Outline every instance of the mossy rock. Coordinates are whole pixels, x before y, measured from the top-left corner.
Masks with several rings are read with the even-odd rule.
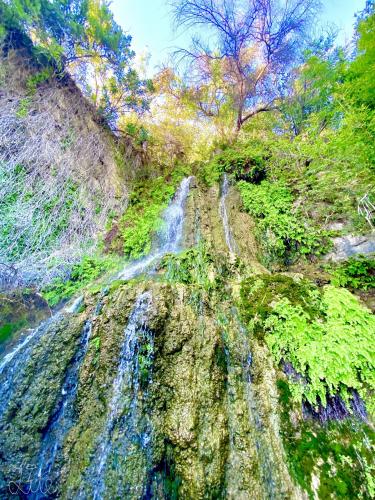
[[[17,290],[10,293],[0,294],[0,343],[7,341],[13,335],[23,328],[28,327],[33,327],[48,316],[50,312],[47,302],[38,294],[32,291],[26,290]]]
[[[310,419],[304,421],[300,412],[293,400],[291,391],[288,383],[284,378],[280,378],[277,382],[281,412],[281,432],[290,472],[295,480],[308,494],[309,498],[373,498],[372,494],[373,482],[371,475],[374,471],[373,450],[375,435],[373,429],[367,423],[352,419],[342,422],[332,421],[323,426],[318,422]],[[292,412],[295,416],[299,411],[299,419],[291,418]]]
[[[317,316],[319,312],[319,300],[312,300],[312,292],[320,293],[318,288],[307,280],[295,278],[281,274],[264,274],[250,277],[242,281],[240,293],[240,307],[242,315],[247,323],[254,319],[257,326],[256,331],[261,336],[261,327],[262,323],[273,310],[272,304],[280,299],[285,297],[294,305],[301,305],[312,318]]]

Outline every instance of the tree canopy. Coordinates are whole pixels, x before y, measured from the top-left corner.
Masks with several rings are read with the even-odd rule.
[[[235,111],[237,131],[249,119],[259,113],[272,110],[280,97],[286,74],[293,66],[310,22],[317,9],[318,5],[315,0],[293,0],[289,2],[282,2],[278,0],[254,0],[247,2],[240,0],[222,0],[215,2],[211,0],[178,0],[173,3],[176,22],[180,25],[191,28],[204,26],[215,40],[213,48],[209,41],[201,36],[194,36],[190,50],[182,49],[178,53],[189,58],[192,66],[191,74],[196,88],[200,88],[197,98],[201,111],[208,115],[217,114],[216,104],[217,98],[224,104],[230,103]],[[207,96],[206,83],[207,78],[216,83],[211,94]]]
[[[32,40],[35,54],[46,59],[60,71],[69,70],[84,91],[110,122],[115,121],[120,113],[130,109],[142,110],[147,107],[146,91],[152,87],[149,81],[141,80],[132,65],[135,54],[131,47],[131,39],[114,20],[107,0],[0,0],[0,15],[3,34],[7,45],[11,44],[16,35],[27,35]]]

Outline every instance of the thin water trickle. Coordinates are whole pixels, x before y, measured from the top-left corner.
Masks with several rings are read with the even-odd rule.
[[[105,427],[101,434],[97,452],[95,456],[99,458],[88,471],[89,480],[93,487],[94,498],[101,499],[105,486],[105,474],[109,457],[113,447],[113,435],[118,426],[122,426],[123,436],[121,445],[123,457],[125,456],[128,448],[133,441],[137,440],[146,448],[151,436],[140,434],[137,427],[138,397],[140,385],[140,378],[138,354],[140,339],[146,337],[150,343],[152,338],[147,326],[147,317],[151,302],[151,292],[144,292],[137,299],[124,332],[124,340],[120,354],[120,360],[115,378],[112,385],[112,396],[109,404]],[[128,399],[124,397],[124,393],[128,395]]]
[[[117,279],[131,279],[146,272],[152,272],[158,262],[166,253],[175,253],[179,250],[183,232],[184,210],[190,187],[192,177],[188,177],[183,179],[171,202],[162,215],[163,224],[156,237],[151,253],[143,258],[128,265],[117,275]]]
[[[226,174],[224,174],[223,179],[221,190],[221,194],[219,208],[219,212],[223,223],[225,238],[226,243],[230,253],[235,255],[236,251],[236,246],[230,227],[227,209],[226,206],[226,200],[229,190],[229,183],[228,178]]]
[[[234,400],[238,397],[237,393],[237,369],[240,368],[242,372],[242,382],[243,392],[246,402],[248,417],[252,435],[253,446],[255,447],[260,474],[261,483],[265,498],[273,499],[280,498],[277,469],[273,454],[273,450],[268,438],[254,392],[251,375],[252,361],[252,356],[248,333],[242,324],[236,308],[231,308],[231,316],[235,322],[236,336],[232,338],[225,336],[224,341],[229,385],[228,392]],[[231,447],[235,448],[236,427],[235,429],[229,417],[229,427]],[[231,414],[231,410],[229,406],[229,416]]]
[[[53,413],[46,428],[43,432],[43,436],[37,464],[39,478],[43,481],[49,480],[58,454],[61,450],[66,434],[72,426],[74,422],[74,404],[77,394],[80,367],[88,349],[90,339],[92,331],[92,321],[88,320],[85,324],[82,331],[79,347],[66,373],[64,382],[61,391],[61,395]]]

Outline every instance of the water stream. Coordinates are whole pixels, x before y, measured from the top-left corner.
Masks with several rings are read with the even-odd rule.
[[[192,177],[188,177],[183,179],[171,202],[162,215],[163,224],[156,237],[151,253],[143,258],[128,265],[117,275],[117,279],[131,279],[145,272],[152,272],[156,265],[165,254],[170,253],[175,253],[179,250],[183,233],[184,211],[185,206],[190,187]]]
[[[137,299],[129,318],[128,323],[124,331],[124,339],[120,354],[120,359],[115,378],[112,385],[112,395],[109,403],[105,426],[99,437],[98,448],[95,454],[96,459],[87,472],[88,480],[92,487],[94,499],[102,498],[105,487],[105,478],[109,457],[114,450],[114,446],[116,442],[116,450],[124,459],[132,448],[138,445],[141,449],[146,449],[150,440],[150,429],[140,429],[138,423],[139,418],[138,409],[138,401],[140,386],[140,370],[139,357],[140,341],[145,342],[152,346],[152,335],[147,326],[147,316],[151,303],[151,296],[150,292],[143,292]],[[143,485],[138,485],[139,490],[143,489]]]
[[[236,246],[230,226],[229,221],[228,214],[226,206],[226,200],[229,190],[229,183],[228,178],[226,174],[224,174],[221,189],[221,194],[219,207],[219,211],[223,224],[224,232],[225,236],[225,240],[230,253],[232,254],[236,254],[237,250]]]
[[[79,372],[81,364],[87,352],[92,331],[92,320],[90,319],[85,324],[83,328],[78,349],[70,365],[67,370],[61,392],[61,396],[52,414],[46,427],[43,432],[43,436],[37,463],[38,475],[41,481],[45,482],[50,480],[52,485],[54,482],[52,478],[54,465],[57,457],[61,451],[65,436],[74,423],[75,412],[74,411],[74,404],[76,399],[79,379]]]

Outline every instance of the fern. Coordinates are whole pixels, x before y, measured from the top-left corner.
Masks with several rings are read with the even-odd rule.
[[[371,397],[375,388],[375,355],[373,349],[375,326],[375,317],[347,290],[328,285],[324,289],[321,302],[321,312],[320,317],[312,319],[301,305],[294,305],[285,297],[273,304],[273,311],[265,321],[266,341],[278,363],[283,359],[291,362],[297,371],[303,375],[304,381],[294,383],[292,390],[295,399],[306,398],[311,404],[317,404],[318,396],[324,405],[326,401],[326,394],[340,393],[345,400],[349,398],[349,389],[357,389],[367,404],[369,410],[372,414],[375,409]]]

